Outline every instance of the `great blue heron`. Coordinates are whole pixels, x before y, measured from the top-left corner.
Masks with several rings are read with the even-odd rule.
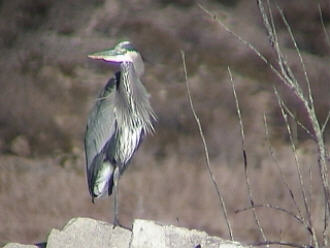
[[[144,72],[144,64],[138,51],[132,45],[129,41],[122,41],[113,48],[105,51],[95,53],[88,56],[89,58],[101,60],[117,64],[121,68],[107,83],[104,88],[100,93],[92,110],[89,115],[84,141],[86,158],[86,166],[88,185],[92,199],[107,195],[111,195],[114,190],[113,208],[114,222],[114,226],[119,225],[118,212],[118,188],[119,178],[126,168],[135,151],[137,150],[145,134],[153,131],[153,122],[155,119],[155,115],[149,103],[149,95],[140,80],[140,78]]]

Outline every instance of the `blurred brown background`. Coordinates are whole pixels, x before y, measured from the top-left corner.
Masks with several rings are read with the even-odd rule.
[[[226,201],[235,239],[246,242],[252,242],[262,239],[250,212],[235,214],[235,210],[248,206],[247,195],[241,156],[241,137],[227,67],[231,68],[236,86],[246,132],[248,158],[252,188],[256,202],[273,204],[295,210],[268,151],[262,115],[267,115],[271,141],[275,148],[278,161],[291,187],[298,193],[294,159],[289,146],[287,133],[272,91],[272,84],[279,82],[266,65],[245,46],[237,41],[206,15],[192,0],[141,0],[84,0],[68,1],[20,0],[4,1],[0,3],[0,245],[9,241],[32,243],[43,241],[51,228],[61,228],[71,217],[86,216],[111,222],[112,197],[99,200],[93,205],[88,193],[84,169],[83,136],[88,112],[98,92],[114,72],[106,64],[89,60],[86,54],[111,47],[120,40],[127,39],[133,42],[146,60],[146,70],[143,81],[152,96],[152,104],[158,116],[155,135],[147,137],[120,182],[120,221],[129,227],[134,218],[144,218],[207,231],[211,234],[228,238],[226,226],[205,166],[203,149],[197,128],[187,101],[180,50],[185,51],[193,99],[204,129],[215,175]],[[318,116],[323,124],[330,107],[330,83],[329,59],[330,49],[321,26],[318,4],[321,6],[326,29],[330,32],[330,1],[279,0],[303,54],[312,84]],[[236,32],[253,44],[272,61],[277,60],[270,49],[255,0],[210,0],[201,2]],[[283,214],[269,209],[260,209],[261,222],[269,239],[305,242],[306,234],[303,227]],[[315,147],[303,130],[294,125],[298,150],[306,175],[316,167]],[[280,40],[296,75],[304,84],[302,70],[289,36],[276,10],[274,16]],[[320,191],[316,176],[311,179],[310,199],[316,216],[320,210]],[[289,105],[300,120],[308,126],[304,111],[286,91],[281,91]],[[325,133],[329,139],[329,127]]]

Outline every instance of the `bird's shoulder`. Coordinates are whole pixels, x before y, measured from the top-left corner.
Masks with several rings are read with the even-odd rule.
[[[108,81],[104,87],[99,94],[99,97],[105,97],[110,95],[115,92],[118,88],[120,80],[121,74],[119,70],[118,72],[116,72],[114,76],[108,80]]]
[[[114,77],[110,78],[106,84],[103,88],[99,93],[94,105],[91,110],[89,114],[86,129],[86,135],[98,132],[102,129],[103,125],[108,127],[113,125],[114,117],[115,119],[114,106],[115,96],[119,82],[120,76],[120,72],[117,72]]]

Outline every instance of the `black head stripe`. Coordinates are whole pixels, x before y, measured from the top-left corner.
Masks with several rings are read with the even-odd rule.
[[[133,45],[129,42],[122,44],[122,46],[121,47],[126,50],[129,51],[136,51],[136,50]]]

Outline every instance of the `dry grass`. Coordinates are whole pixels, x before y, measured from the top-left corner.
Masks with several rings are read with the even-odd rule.
[[[0,199],[1,205],[0,220],[2,224],[0,228],[0,242],[14,241],[26,243],[42,242],[51,228],[60,228],[71,218],[79,216],[87,216],[111,222],[111,198],[100,199],[93,205],[88,194],[83,167],[83,157],[81,153],[77,159],[68,161],[66,167],[59,166],[56,159],[31,160],[10,156],[2,157],[0,167]],[[120,219],[123,224],[129,226],[135,218],[145,218],[192,228],[205,230],[211,234],[228,238],[225,221],[219,211],[216,195],[210,182],[202,160],[203,154],[199,152],[200,160],[187,160],[175,154],[161,161],[157,161],[154,157],[145,151],[141,151],[132,165],[120,181]],[[219,159],[212,161],[217,179],[223,190],[235,238],[247,242],[252,242],[261,238],[255,226],[253,219],[248,211],[236,215],[234,211],[248,206],[247,196],[244,178],[244,173],[241,164],[229,164]],[[272,160],[262,154],[267,154],[266,146],[259,154],[259,164],[250,163],[250,177],[256,203],[268,203],[294,210],[293,204],[285,187],[281,182],[278,172]],[[300,242],[306,239],[306,234],[302,227],[294,220],[283,214],[270,209],[257,209],[265,232],[270,239],[280,237],[286,240]],[[289,184],[294,192],[298,191],[296,174],[294,170],[294,161],[288,147],[283,147],[277,152],[277,157]],[[318,202],[313,201],[319,198],[321,192],[317,182],[312,181],[313,186],[311,195],[312,209],[314,214],[320,211]],[[305,168],[303,173],[308,173],[312,152],[304,150],[302,158]]]

